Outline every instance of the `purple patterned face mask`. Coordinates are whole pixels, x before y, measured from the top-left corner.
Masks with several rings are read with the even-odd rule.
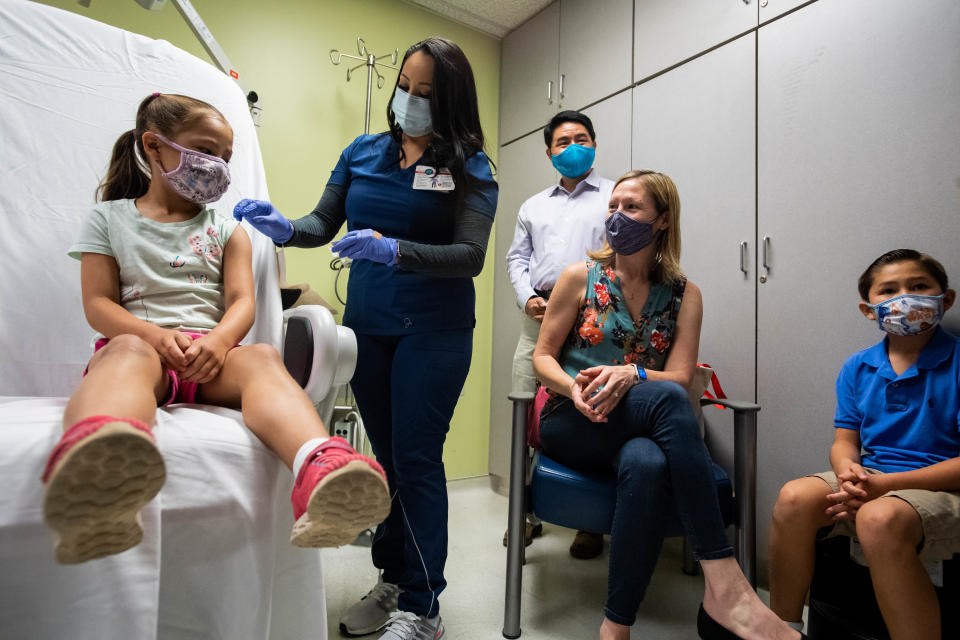
[[[174,191],[187,200],[199,204],[206,204],[220,199],[230,186],[230,174],[228,165],[223,159],[183,147],[167,139],[162,135],[155,133],[161,141],[180,152],[180,161],[178,166],[170,172],[160,172]]]

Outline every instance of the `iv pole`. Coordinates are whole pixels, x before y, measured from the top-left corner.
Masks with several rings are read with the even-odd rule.
[[[357,43],[359,57],[343,53],[335,49],[330,50],[330,60],[335,65],[339,65],[343,58],[362,61],[360,64],[347,70],[346,79],[350,81],[352,72],[364,66],[367,66],[367,79],[364,134],[370,134],[370,116],[373,73],[377,75],[377,89],[383,88],[385,79],[377,67],[383,67],[396,70],[396,65],[399,52],[398,47],[390,54],[376,56],[367,51],[364,40],[358,36]],[[388,56],[390,57],[391,64],[379,61]]]
[[[335,48],[329,51],[331,62],[335,65],[339,65],[343,58],[360,61],[358,65],[346,70],[346,78],[349,83],[353,72],[362,67],[367,66],[367,76],[364,133],[370,134],[370,118],[372,94],[373,74],[377,75],[377,88],[382,89],[385,79],[377,67],[383,67],[395,70],[400,49],[396,48],[393,53],[379,56],[369,53],[363,39],[358,36],[357,45],[359,56],[345,54]],[[357,451],[366,450],[365,433],[362,418],[356,408],[349,386],[345,390],[345,405],[335,405],[335,417],[339,412],[343,417],[334,423],[334,434],[346,438]],[[338,300],[343,303],[336,288],[343,269],[348,267],[344,261],[338,257],[331,262],[330,267],[338,273],[334,286]],[[369,529],[360,534],[354,544],[364,546],[371,546],[373,537],[373,530]],[[390,65],[379,60],[390,56]],[[343,434],[337,432],[343,430]]]

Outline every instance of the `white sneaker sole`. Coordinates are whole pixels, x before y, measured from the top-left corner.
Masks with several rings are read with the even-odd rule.
[[[165,465],[158,449],[150,436],[124,422],[112,422],[104,425],[90,437],[70,448],[56,464],[45,487],[43,506],[44,519],[57,534],[56,560],[64,564],[74,564],[122,552],[138,544],[143,535],[139,510],[159,492],[165,480]]]
[[[291,535],[291,544],[300,547],[339,547],[353,542],[361,532],[382,522],[390,513],[390,495],[386,480],[368,464],[360,460],[352,460],[342,467],[331,472],[318,483],[311,494],[306,511],[294,524]]]

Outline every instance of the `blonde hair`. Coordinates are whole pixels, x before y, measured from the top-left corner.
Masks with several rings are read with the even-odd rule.
[[[620,177],[614,185],[614,191],[621,183],[631,180],[640,180],[653,199],[658,215],[666,215],[668,226],[656,239],[656,263],[651,272],[651,281],[673,283],[684,276],[680,266],[681,240],[679,221],[680,211],[680,200],[676,186],[669,176],[652,170],[632,170]],[[606,266],[614,266],[616,254],[605,240],[603,247],[597,251],[588,251],[586,255]]]

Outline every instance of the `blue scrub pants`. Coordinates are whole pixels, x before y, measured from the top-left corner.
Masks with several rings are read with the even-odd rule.
[[[357,335],[358,349],[357,368],[351,384],[373,451],[386,473],[393,499],[390,515],[377,529],[372,548],[373,564],[383,571],[383,581],[401,586],[398,609],[432,617],[439,613],[438,596],[446,585],[443,573],[447,552],[448,501],[442,454],[446,434],[470,366],[473,328],[397,336]]]
[[[670,503],[674,502],[697,559],[715,559],[733,556],[733,550],[727,539],[718,504],[711,463],[686,391],[680,384],[664,381],[651,381],[633,386],[610,414],[607,423],[592,423],[570,402],[564,402],[541,420],[540,438],[544,452],[561,463],[576,469],[609,473],[611,468],[617,473],[617,497],[612,527],[606,617],[619,624],[632,625],[656,564],[663,542],[665,514]]]

